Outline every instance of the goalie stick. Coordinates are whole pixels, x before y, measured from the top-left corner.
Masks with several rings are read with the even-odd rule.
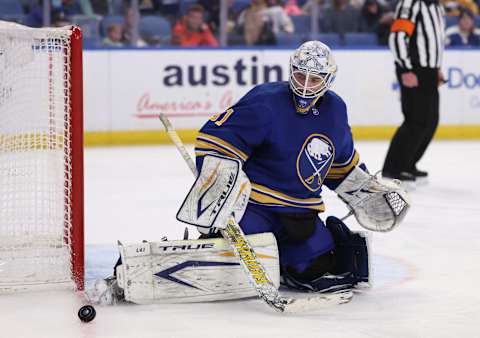
[[[341,304],[350,301],[353,295],[351,290],[328,294],[321,294],[305,298],[288,298],[280,295],[277,289],[261,264],[257,259],[255,252],[239,225],[232,216],[230,217],[225,229],[220,229],[220,233],[229,243],[240,262],[249,282],[256,291],[258,296],[269,306],[279,312],[292,313],[329,307],[333,305]],[[159,113],[159,117],[164,126],[167,133],[194,175],[197,176],[197,172],[195,164],[186,149],[183,143],[167,117],[163,113]]]

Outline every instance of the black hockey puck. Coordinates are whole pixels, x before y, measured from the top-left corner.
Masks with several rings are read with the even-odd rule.
[[[78,316],[82,322],[89,322],[93,320],[94,319],[96,315],[96,311],[94,307],[90,305],[85,305],[80,308],[78,312]]]

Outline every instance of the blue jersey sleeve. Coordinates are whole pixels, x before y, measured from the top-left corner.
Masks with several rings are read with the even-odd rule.
[[[343,121],[341,129],[338,135],[339,142],[337,145],[334,161],[323,183],[330,189],[332,190],[336,189],[343,180],[359,162],[359,155],[354,146],[354,143],[350,127],[348,121],[345,103],[342,101],[343,106],[341,120]]]
[[[197,167],[200,167],[204,156],[212,153],[237,158],[244,162],[248,159],[256,147],[260,146],[265,140],[271,129],[270,116],[270,112],[267,106],[261,103],[246,99],[242,99],[238,103],[221,114],[215,115],[201,128],[195,142],[195,152],[197,163]]]

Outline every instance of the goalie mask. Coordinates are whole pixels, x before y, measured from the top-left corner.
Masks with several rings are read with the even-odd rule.
[[[325,92],[329,89],[335,78],[337,70],[337,66],[333,58],[330,48],[319,41],[309,41],[302,44],[293,54],[290,59],[290,68],[289,81],[290,87],[294,94],[295,104],[298,112],[302,113],[306,113]]]

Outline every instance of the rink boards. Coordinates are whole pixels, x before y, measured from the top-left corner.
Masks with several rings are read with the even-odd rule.
[[[163,143],[167,137],[157,132],[162,129],[157,118],[160,111],[170,116],[175,126],[183,131],[183,136],[190,140],[194,135],[193,131],[202,125],[207,118],[231,105],[256,84],[268,81],[288,80],[288,61],[291,51],[287,49],[259,50],[255,49],[211,50],[206,49],[194,50],[137,49],[133,50],[93,50],[84,52],[85,126],[87,144]],[[400,111],[399,88],[394,72],[394,67],[391,53],[386,49],[362,50],[340,50],[333,51],[340,70],[332,89],[343,97],[348,106],[350,122],[357,137],[364,139],[384,139],[390,137],[394,129],[402,120]],[[449,82],[440,88],[441,102],[441,126],[437,135],[443,138],[480,138],[480,70],[477,65],[480,54],[480,50],[448,50],[445,55],[443,71]]]

